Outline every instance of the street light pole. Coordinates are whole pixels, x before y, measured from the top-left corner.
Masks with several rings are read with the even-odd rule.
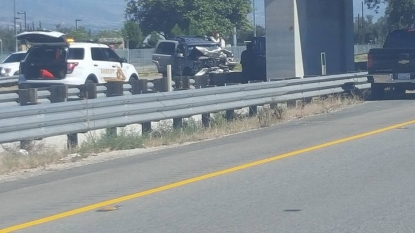
[[[16,35],[17,35],[16,20],[16,0],[14,0],[14,8],[13,12],[14,24],[14,33],[15,41],[14,39],[15,47],[15,52],[19,51],[18,50],[18,45]]]
[[[256,16],[255,1],[257,0],[252,0],[253,6],[253,17],[254,31],[254,37],[256,37]]]
[[[3,42],[0,38],[0,55],[4,54],[3,53]]]
[[[75,22],[76,26],[75,24],[76,28],[74,29],[78,30],[78,22],[83,20],[78,19],[75,19]]]
[[[24,30],[27,31],[27,24],[26,15],[26,11],[22,11],[24,12],[17,12],[17,14],[23,14],[24,16]]]

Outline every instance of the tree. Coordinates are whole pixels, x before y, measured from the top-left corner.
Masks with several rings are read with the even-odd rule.
[[[150,36],[149,40],[148,41],[148,45],[152,48],[154,48],[157,44],[160,39],[161,39],[158,33],[154,31],[153,31]]]
[[[374,22],[373,17],[373,15],[367,15],[363,23],[361,18],[360,19],[356,17],[354,23],[354,38],[355,44],[368,44],[372,43],[379,44],[383,44],[384,41],[388,32],[388,27],[386,21],[386,17],[381,17],[378,21]],[[365,26],[363,27],[362,28],[362,23]]]
[[[76,40],[87,40],[91,39],[91,36],[88,30],[84,27],[78,27],[78,29],[71,29],[66,33],[68,37],[72,38]]]
[[[141,45],[143,40],[143,36],[141,30],[139,26],[136,22],[132,21],[129,20],[124,23],[124,27],[122,30],[122,35],[124,39],[129,41],[129,48],[131,49],[135,49],[140,47]]]
[[[192,19],[192,21],[191,19],[188,27],[187,34],[191,36],[200,36],[204,34],[200,28],[199,27],[196,21]]]
[[[126,19],[138,22],[142,29],[144,34],[148,34],[155,31],[163,32],[165,35],[169,35],[176,24],[180,27],[182,31],[193,32],[197,31],[203,34],[209,33],[213,31],[218,31],[223,35],[231,33],[234,26],[241,29],[246,28],[249,24],[247,16],[251,11],[251,0],[194,0],[190,1],[180,0],[128,0],[127,6],[125,12]]]
[[[377,12],[381,3],[386,3],[387,5],[385,13],[387,24],[390,30],[406,27],[412,26],[415,22],[415,0],[364,0],[369,9],[373,9]]]
[[[118,38],[122,37],[122,31],[118,30],[102,30],[98,32],[96,36],[98,38]]]
[[[254,36],[253,26],[252,26],[247,29],[245,29],[237,30],[237,44],[242,45],[240,44],[244,44],[245,41],[251,41]],[[266,32],[265,28],[263,26],[257,25],[256,27],[256,31],[257,37],[265,36],[265,32]],[[232,41],[232,36],[233,35],[229,36],[229,40]]]
[[[182,30],[178,25],[179,24],[176,24],[171,31],[171,35],[176,36],[178,36],[183,35],[183,31]]]

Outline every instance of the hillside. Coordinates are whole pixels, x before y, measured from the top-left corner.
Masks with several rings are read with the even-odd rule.
[[[75,19],[81,19],[82,21],[77,23],[80,26],[85,26],[92,29],[109,28],[121,28],[124,18],[124,10],[127,2],[123,0],[68,0],[64,1],[58,0],[16,0],[16,11],[27,11],[27,23],[30,24],[34,21],[37,26],[40,20],[43,28],[53,29],[57,24],[61,23],[63,27],[75,27]],[[13,0],[1,0],[0,17],[0,26],[5,27],[8,25],[13,26]],[[17,15],[21,18],[22,26],[24,22],[24,15]]]

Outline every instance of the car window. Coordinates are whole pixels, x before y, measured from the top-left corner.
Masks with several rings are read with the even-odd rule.
[[[26,54],[27,53],[19,53],[17,54],[12,54],[3,61],[3,63],[8,63],[19,62],[25,58]]]
[[[101,48],[91,48],[91,52],[92,60],[97,61],[105,61],[105,59],[104,55],[101,50]]]
[[[161,42],[157,48],[156,53],[157,54],[174,55],[175,51],[175,43],[169,42]]]
[[[84,58],[84,54],[85,52],[83,48],[69,48],[68,51],[68,58],[66,59],[77,60],[83,60]]]
[[[120,61],[120,57],[112,50],[109,48],[101,48],[102,51],[104,55],[105,60],[108,61],[114,61],[118,62]]]
[[[386,48],[414,48],[415,46],[415,31],[401,30],[397,30],[392,32],[387,36],[383,47]]]
[[[37,62],[37,61],[41,62],[62,61],[66,56],[66,51],[64,48],[56,47],[37,47],[30,51],[27,57],[27,61],[32,61]]]

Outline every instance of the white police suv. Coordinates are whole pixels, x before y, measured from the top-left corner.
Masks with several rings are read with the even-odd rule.
[[[42,87],[56,84],[75,85],[81,85],[87,83],[105,83],[109,81],[115,81],[130,82],[134,79],[139,79],[139,76],[134,66],[128,63],[125,58],[121,58],[112,50],[107,45],[89,42],[75,42],[68,39],[64,33],[53,31],[32,31],[20,33],[16,36],[18,40],[22,41],[30,46],[26,58],[20,62],[20,73],[18,83],[20,89],[32,87]]]

